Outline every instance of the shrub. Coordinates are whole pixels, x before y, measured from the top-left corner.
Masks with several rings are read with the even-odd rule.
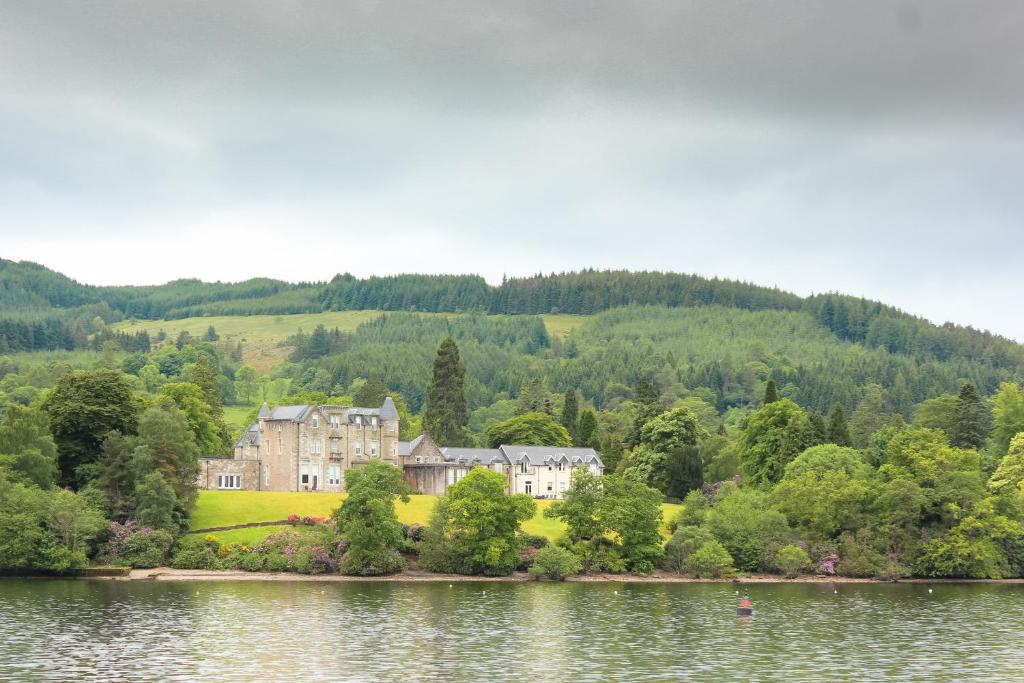
[[[521,531],[518,535],[519,540],[524,547],[530,547],[539,549],[545,547],[549,544],[549,540],[544,536],[529,534]]]
[[[245,571],[254,572],[259,572],[264,569],[265,557],[255,552],[250,552],[242,555],[239,564],[239,568]]]
[[[375,552],[363,552],[358,554],[348,553],[342,556],[340,564],[336,562],[334,572],[340,568],[341,573],[349,575],[371,576],[393,574],[402,571],[405,567],[405,560],[397,551],[385,549]]]
[[[111,523],[107,529],[108,540],[101,551],[99,558],[101,562],[119,566],[128,566],[138,568],[149,568],[161,566],[165,563],[173,542],[173,535],[163,530],[155,530],[148,527],[139,527],[129,519],[125,524]]]
[[[725,574],[733,572],[733,559],[722,544],[713,539],[704,543],[695,551],[687,557],[684,566],[687,572],[698,578],[719,578]]]
[[[708,509],[708,499],[701,490],[693,490],[688,493],[683,502],[682,506],[673,523],[674,527],[673,532],[680,527],[691,526],[699,526],[703,523]]]
[[[553,580],[563,580],[568,576],[578,574],[582,568],[580,560],[571,551],[555,546],[547,546],[538,550],[528,571],[531,576],[538,579],[543,576]]]
[[[775,561],[775,565],[786,577],[794,577],[810,566],[810,559],[806,551],[797,544],[789,544],[780,548],[776,555]]]
[[[663,568],[680,574],[686,571],[686,562],[689,556],[706,543],[714,539],[713,535],[705,529],[695,526],[680,526],[666,544],[664,556],[661,562]]]
[[[263,556],[263,571],[270,572],[281,572],[288,571],[290,567],[289,558],[282,553],[276,552],[269,552]]]

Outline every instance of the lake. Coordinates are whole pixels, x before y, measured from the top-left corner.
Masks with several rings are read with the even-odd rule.
[[[513,681],[850,680],[1007,681],[1024,679],[1024,585],[960,584],[916,584],[759,584],[749,586],[756,612],[749,621],[736,617],[734,584],[491,583],[253,582],[137,582],[0,579],[0,681],[255,681]]]

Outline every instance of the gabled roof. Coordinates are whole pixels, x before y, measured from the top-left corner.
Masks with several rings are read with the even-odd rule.
[[[264,402],[261,407],[258,413],[258,418],[271,418],[271,411],[267,402]]]
[[[497,460],[505,464],[510,464],[505,455],[498,449],[474,448],[444,447],[440,449],[443,456],[446,462],[463,462],[469,464],[476,463],[485,464],[491,464]]]
[[[397,454],[400,456],[410,456],[415,448],[423,441],[425,435],[421,435],[415,438],[411,441],[399,441],[397,445]]]
[[[524,460],[528,461],[531,465],[544,465],[560,461],[571,462],[593,463],[600,467],[604,466],[598,454],[591,448],[569,448],[540,446],[500,445],[499,449],[510,463],[518,463]]]
[[[278,406],[269,411],[269,416],[264,416],[266,420],[290,420],[296,422],[301,422],[312,407],[308,405],[293,405],[289,406]]]
[[[260,437],[258,423],[252,423],[241,435],[234,445],[235,448],[243,447],[247,445],[251,445],[260,446]]]

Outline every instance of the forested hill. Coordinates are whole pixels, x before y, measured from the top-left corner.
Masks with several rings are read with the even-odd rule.
[[[193,279],[179,280],[157,286],[93,286],[82,284],[35,263],[0,260],[0,323],[7,325],[7,349],[66,348],[76,339],[82,341],[87,324],[98,316],[108,323],[128,318],[173,319],[196,316],[306,313],[322,311],[365,310],[508,314],[591,314],[626,306],[657,306],[682,309],[712,305],[748,311],[786,311],[806,314],[840,340],[911,357],[920,362],[945,362],[961,358],[1017,373],[1024,365],[1024,348],[1015,342],[965,326],[937,325],[877,302],[832,293],[805,297],[775,289],[742,282],[675,273],[584,270],[580,272],[509,278],[494,287],[476,275],[401,275],[360,279],[345,273],[326,283],[292,283],[262,278],[236,283],[208,283]]]

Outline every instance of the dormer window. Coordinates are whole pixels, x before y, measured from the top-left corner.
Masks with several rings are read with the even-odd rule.
[[[361,416],[356,415],[358,416],[354,416],[353,420],[353,424],[358,428],[362,426],[362,420]]]
[[[378,417],[374,416],[370,418],[371,422],[371,426],[372,430],[376,431],[378,424]]]
[[[340,415],[336,414],[330,414],[330,426],[333,428],[340,428]]]
[[[311,419],[311,427],[314,429],[318,429],[319,425],[319,416],[317,415],[313,415]]]

